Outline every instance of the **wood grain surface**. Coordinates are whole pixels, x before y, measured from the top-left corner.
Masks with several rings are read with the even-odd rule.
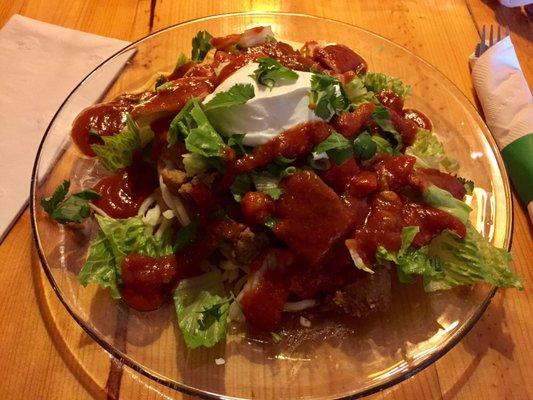
[[[467,61],[479,37],[478,31],[483,24],[508,25],[529,84],[533,87],[533,37],[531,23],[521,9],[506,9],[494,1],[468,0],[429,1],[399,0],[364,1],[348,0],[327,1],[275,0],[244,1],[96,0],[1,0],[0,5],[0,27],[15,13],[47,22],[120,39],[133,40],[174,23],[211,14],[238,11],[289,11],[328,17],[357,25],[382,35],[406,47],[431,63],[452,80],[471,101],[476,103]],[[29,214],[26,210],[0,247],[0,370],[4,372],[0,385],[0,399],[73,399],[106,398],[137,399],[188,398],[126,368],[121,375],[110,374],[110,370],[120,370],[110,357],[73,321],[56,298],[42,272],[31,237]],[[514,197],[514,224],[512,242],[515,270],[526,280],[526,290],[522,292],[500,290],[479,322],[459,344],[441,359],[412,378],[370,398],[377,399],[533,399],[533,343],[530,338],[533,327],[533,272],[533,253],[532,228],[518,200]]]

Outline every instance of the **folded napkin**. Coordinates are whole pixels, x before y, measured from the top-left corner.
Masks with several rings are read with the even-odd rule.
[[[513,46],[510,37],[506,37],[491,47],[478,58],[473,60],[472,69],[473,82],[485,115],[486,122],[492,133],[500,149],[510,177],[519,195],[528,207],[530,218],[533,223],[533,99],[522,71]]]
[[[66,97],[83,78],[104,60],[128,44],[127,42],[55,26],[18,15],[14,15],[0,31],[0,209],[0,243],[28,201],[32,167],[38,146],[51,119]],[[105,89],[105,84],[86,97],[87,105],[99,99]],[[51,163],[54,159],[47,156],[43,163]]]

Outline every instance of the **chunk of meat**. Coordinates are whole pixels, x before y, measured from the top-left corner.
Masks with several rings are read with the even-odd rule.
[[[163,181],[168,188],[170,192],[174,194],[174,195],[178,195],[181,187],[184,184],[189,180],[185,172],[178,169],[163,168],[165,169],[160,170],[160,174]]]
[[[399,249],[401,245],[401,232],[403,227],[402,212],[403,204],[399,196],[395,193],[391,191],[384,191],[379,193],[371,203],[370,210],[364,226],[356,231],[352,239],[345,240],[346,246],[359,255],[363,262],[367,266],[372,266],[375,260],[376,249],[380,245],[391,251],[395,251]]]
[[[252,153],[236,160],[232,168],[232,172],[241,173],[250,171],[260,167],[265,166],[279,157],[294,158],[309,154],[313,150],[314,146],[323,141],[330,135],[330,127],[324,121],[320,120],[299,125],[289,129],[262,145],[255,147]]]
[[[391,277],[389,271],[382,267],[376,269],[373,274],[367,274],[363,277],[339,290],[335,293],[332,304],[347,314],[360,318],[365,317],[373,313],[387,310],[390,306],[392,298],[391,285]]]
[[[444,211],[425,205],[420,204],[413,202],[409,202],[404,205],[402,212],[403,226],[419,226],[420,230],[413,240],[413,244],[417,246],[422,246],[427,244],[435,237],[440,234],[443,230],[448,229],[455,232],[459,237],[463,238],[466,233],[466,226],[458,218]]]
[[[404,118],[412,121],[421,128],[431,131],[433,130],[433,126],[431,120],[424,114],[420,111],[413,109],[404,109],[401,113]]]
[[[265,42],[258,46],[252,47],[247,50],[249,54],[255,54],[260,55],[263,57],[269,57],[275,59],[288,68],[299,71],[310,71],[311,68],[321,70],[318,64],[310,58],[304,56],[294,49],[289,44],[278,41],[274,42],[270,41],[271,42]]]
[[[314,298],[319,295],[333,292],[354,281],[364,273],[355,267],[348,251],[343,242],[339,242],[331,248],[324,261],[314,268],[310,268],[305,264],[297,267],[290,281],[290,291],[300,299],[307,299]]]
[[[362,171],[357,174],[353,176],[349,183],[348,189],[348,193],[353,197],[363,198],[368,196],[374,192],[378,189],[378,178],[376,173],[372,171]]]
[[[240,232],[236,240],[233,241],[233,257],[238,264],[245,265],[249,264],[253,260],[269,246],[269,238],[263,233],[255,233],[248,227]]]
[[[237,46],[240,48],[244,48],[256,46],[266,41],[269,37],[273,37],[273,33],[270,26],[258,26],[246,30],[241,34],[233,34],[223,37],[216,37],[211,39],[211,45],[217,49],[222,50],[226,50],[234,48]]]
[[[243,215],[247,221],[253,224],[262,224],[274,211],[274,202],[272,198],[265,193],[255,191],[257,192],[247,192],[243,197],[240,203]]]
[[[415,157],[402,155],[403,156],[384,156],[373,165],[374,170],[377,172],[378,180],[378,186],[380,190],[391,190],[395,191],[404,187],[410,184],[410,176],[413,170],[416,159]]]
[[[275,331],[279,326],[281,319],[284,305],[289,295],[289,291],[287,274],[294,261],[294,258],[291,253],[285,250],[277,249],[271,249],[270,251],[258,257],[250,266],[252,271],[249,275],[248,280],[237,299],[240,305],[247,322],[254,327],[264,331]]]
[[[284,192],[276,204],[276,209],[274,214],[276,221],[273,231],[276,236],[287,244],[294,252],[302,257],[312,266],[319,264],[331,247],[351,230],[353,223],[353,216],[347,207],[329,186],[324,183],[317,175],[310,171],[300,171],[290,176],[281,181],[280,186]]]
[[[136,309],[144,311],[154,310],[158,308],[171,298],[172,291],[178,279],[183,278],[180,273],[178,264],[174,255],[158,258],[141,255],[137,253],[133,253],[124,258],[121,265],[121,283],[119,287],[123,300],[130,306]]]
[[[420,127],[413,121],[409,119],[404,118],[396,111],[391,108],[388,108],[390,118],[392,123],[394,127],[398,132],[401,136],[403,141],[404,146],[408,146],[412,145],[415,139],[417,133]]]
[[[368,67],[366,62],[362,57],[346,46],[339,44],[335,44],[317,48],[313,51],[313,59],[319,62],[324,67],[338,73],[344,73],[350,71],[354,71],[357,75],[366,73]]]
[[[429,168],[417,168],[412,171],[408,177],[410,185],[421,193],[424,193],[428,186],[432,184],[451,193],[457,199],[462,200],[466,194],[466,190],[463,184],[456,177],[438,170]]]
[[[187,101],[193,98],[203,98],[214,90],[214,86],[212,82],[202,77],[184,77],[170,82],[173,84],[166,89],[155,93],[145,101],[134,107],[131,111],[132,118],[136,119],[143,116],[152,115],[162,116],[168,113],[178,113]]]
[[[354,112],[345,112],[337,116],[337,115],[333,117],[331,123],[335,130],[340,133],[345,137],[349,139],[353,138],[360,133],[361,133],[364,127],[370,120],[376,106],[372,103],[362,103]]]
[[[402,111],[404,103],[403,99],[391,90],[382,90],[376,94],[376,98],[381,104],[394,110],[398,112]]]
[[[324,171],[319,171],[319,175],[325,183],[333,189],[339,195],[344,193],[347,189],[352,179],[360,170],[355,158],[351,157],[341,164],[338,165],[332,162],[330,168]]]

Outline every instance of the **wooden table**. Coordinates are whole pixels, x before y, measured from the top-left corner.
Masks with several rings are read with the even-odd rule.
[[[472,101],[476,101],[466,59],[479,39],[478,33],[482,24],[499,23],[510,27],[515,45],[529,84],[533,88],[533,29],[524,12],[519,9],[506,9],[494,1],[468,0],[428,1],[400,0],[361,1],[351,0],[322,1],[276,0],[202,2],[198,1],[138,0],[103,1],[99,0],[1,0],[0,5],[0,27],[15,13],[67,27],[127,40],[134,40],[173,23],[212,14],[234,11],[289,11],[324,16],[354,24],[378,33],[408,48],[434,65],[452,80]],[[108,355],[73,322],[55,297],[43,275],[30,235],[29,214],[26,210],[0,247],[0,344],[0,366],[3,376],[0,386],[0,399],[28,399],[141,398],[185,398],[178,393],[156,384],[126,368],[121,376],[109,372],[117,369]],[[416,399],[533,399],[533,344],[529,335],[533,327],[533,275],[529,267],[533,265],[532,229],[519,202],[514,198],[514,227],[512,241],[515,270],[526,280],[526,292],[499,290],[486,313],[464,340],[440,360],[411,379],[371,398]]]

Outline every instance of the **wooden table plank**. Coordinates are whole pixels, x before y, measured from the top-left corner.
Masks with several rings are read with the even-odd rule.
[[[405,46],[433,64],[446,75],[474,102],[474,94],[466,60],[478,38],[476,27],[495,18],[517,30],[516,48],[531,86],[533,61],[523,57],[530,48],[532,39],[522,32],[524,26],[515,12],[497,9],[491,14],[493,4],[474,0],[441,2],[436,1],[388,0],[377,2],[352,1],[310,2],[273,0],[254,1],[210,2],[132,1],[104,2],[100,1],[18,0],[0,2],[0,25],[15,12],[44,21],[99,34],[130,40],[144,36],[151,29],[156,30],[173,23],[206,15],[231,11],[262,10],[301,12],[345,21],[369,29]],[[55,298],[38,267],[38,261],[30,239],[29,219],[26,211],[0,247],[0,275],[5,301],[1,303],[0,325],[7,329],[0,346],[0,367],[13,371],[0,387],[2,398],[81,398],[102,397],[109,365],[105,361],[106,354],[81,331]],[[469,335],[445,357],[415,377],[372,398],[412,399],[445,398],[470,399],[533,398],[531,359],[533,352],[528,334],[532,327],[531,288],[522,293],[499,291],[492,305]],[[531,227],[520,205],[515,201],[515,224],[513,232],[513,249],[516,270],[526,278],[526,282],[533,282],[528,266],[533,258]],[[122,398],[184,398],[178,394],[126,369],[120,390]],[[68,335],[55,332],[47,318],[47,308],[54,310],[55,320]],[[70,357],[65,346],[77,344]],[[85,372],[80,362],[88,367]]]

